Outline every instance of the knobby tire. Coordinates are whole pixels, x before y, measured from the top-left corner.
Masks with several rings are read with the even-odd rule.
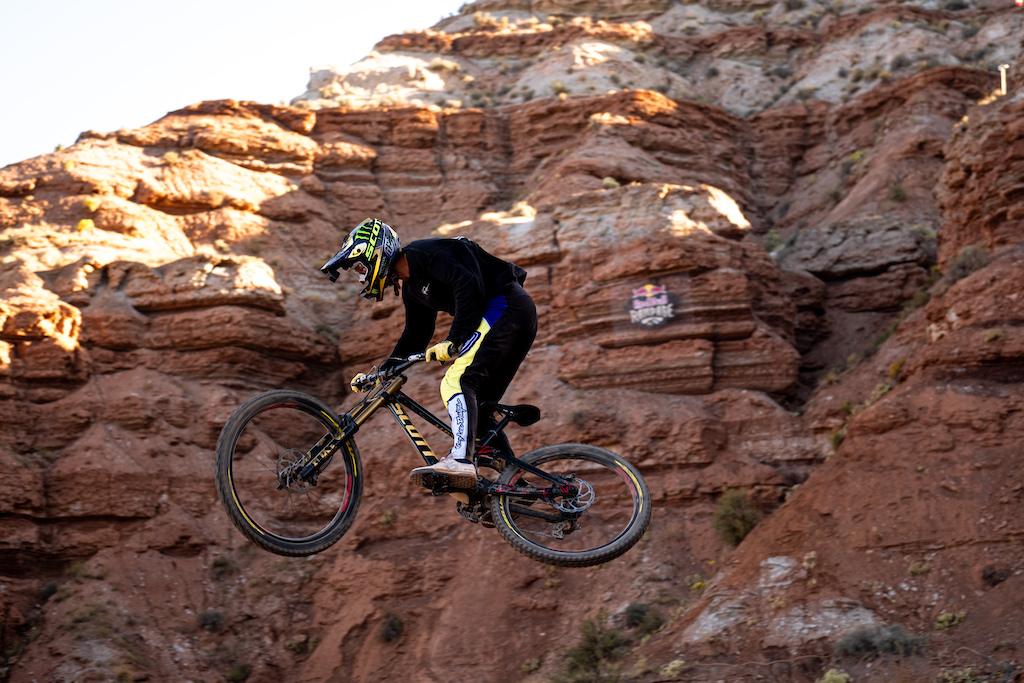
[[[635,467],[613,452],[590,445],[567,443],[542,447],[523,455],[520,460],[550,473],[573,474],[593,489],[594,497],[589,507],[578,514],[578,526],[560,530],[556,527],[567,522],[556,522],[560,514],[551,502],[542,500],[526,501],[516,496],[496,495],[492,502],[492,515],[495,525],[503,537],[513,548],[535,560],[562,567],[584,567],[603,563],[622,555],[640,540],[649,525],[651,514],[651,498],[646,482]],[[513,466],[508,466],[499,478],[498,484],[513,485],[551,486],[544,479]],[[556,499],[555,503],[570,507],[574,504]]]
[[[293,390],[275,390],[254,396],[236,410],[222,429],[216,450],[216,482],[219,496],[232,522],[245,537],[267,551],[286,556],[302,556],[321,552],[338,541],[353,523],[361,498],[362,468],[354,441],[350,438],[340,446],[322,472],[316,487],[291,478],[282,489],[283,474],[299,468],[290,466],[327,434],[336,438],[341,430],[339,418],[333,410],[314,397]]]

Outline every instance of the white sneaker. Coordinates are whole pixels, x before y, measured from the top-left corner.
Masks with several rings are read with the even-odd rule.
[[[410,473],[410,480],[414,485],[424,486],[424,477],[431,475],[443,475],[447,477],[447,486],[454,488],[472,488],[477,483],[477,475],[475,466],[471,462],[457,460],[449,455],[440,460],[433,465],[416,468]]]

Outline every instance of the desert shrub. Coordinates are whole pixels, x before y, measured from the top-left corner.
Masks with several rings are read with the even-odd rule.
[[[769,230],[765,237],[764,244],[764,249],[769,252],[773,252],[784,244],[784,241],[779,234],[774,228]],[[780,208],[780,217],[785,215]]]
[[[985,330],[983,339],[987,343],[998,341],[1005,338],[1005,332],[1000,328],[992,328]]]
[[[817,92],[817,88],[812,86],[808,86],[800,89],[795,96],[801,101],[805,101],[811,98]]]
[[[481,27],[496,24],[496,20],[490,13],[478,11],[473,14],[472,18],[476,26]]]
[[[625,614],[625,623],[627,627],[633,628],[638,635],[643,636],[656,632],[664,623],[662,616],[657,610],[643,603],[631,603],[627,608]]]
[[[214,559],[212,565],[212,574],[214,579],[218,581],[223,581],[235,572],[236,568],[234,563],[229,557],[223,556],[219,556]]]
[[[225,624],[225,618],[224,613],[218,610],[204,610],[196,614],[196,621],[198,626],[204,630],[213,633],[221,631]]]
[[[918,24],[918,26],[926,30],[942,34],[945,34],[949,27],[950,23],[949,19],[943,19],[933,23]]]
[[[980,683],[992,679],[989,676],[981,677],[974,671],[972,667],[968,667],[964,669],[952,671],[942,671],[936,683]]]
[[[945,630],[961,624],[966,617],[966,611],[959,611],[954,613],[946,613],[940,614],[933,626],[934,630]]]
[[[912,60],[905,53],[901,53],[892,60],[890,64],[890,70],[894,71],[899,69],[908,67],[912,64]]]
[[[717,77],[720,72],[718,68],[711,66],[706,70],[705,75],[710,78]]]
[[[988,256],[985,248],[978,245],[970,245],[963,248],[950,264],[945,275],[946,282],[951,285],[988,265]]]
[[[909,655],[916,654],[923,643],[920,639],[906,632],[901,625],[885,626],[878,625],[871,627],[860,627],[848,633],[839,639],[833,646],[834,653],[839,656],[843,656],[872,659],[880,654]]]
[[[1009,578],[1011,574],[1007,568],[1003,567],[997,567],[993,565],[988,565],[983,568],[982,575],[983,580],[989,587],[994,587]]]
[[[605,627],[600,617],[596,620],[585,620],[578,626],[582,639],[565,654],[565,672],[554,679],[554,683],[595,683],[615,680],[619,677],[613,667],[613,663],[624,656],[628,650],[626,640],[614,629]]]
[[[968,3],[963,0],[948,0],[943,4],[943,9],[947,11],[958,11],[966,9],[969,7]]]
[[[551,84],[552,91],[555,95],[559,95],[564,93],[568,93],[569,89],[565,84],[560,81],[556,81]]]
[[[233,667],[226,676],[226,680],[231,683],[241,683],[247,680],[251,674],[252,668],[249,664],[238,664]]]
[[[723,541],[733,546],[737,546],[752,530],[760,520],[760,514],[749,498],[745,489],[730,489],[724,493],[715,509],[713,527]]]
[[[461,65],[457,62],[439,57],[437,57],[430,62],[428,69],[432,71],[446,73],[455,73],[461,71]]]
[[[806,2],[803,0],[785,0],[785,4],[788,11],[794,11],[802,9],[806,6]]]
[[[54,582],[49,582],[40,588],[39,595],[39,599],[41,603],[45,603],[48,599],[57,593],[59,586]]]
[[[898,202],[904,202],[907,198],[907,193],[905,189],[902,185],[894,185],[889,188],[889,199]]]
[[[772,68],[771,73],[775,76],[781,78],[790,78],[793,74],[793,70],[787,66],[782,65]]]
[[[378,629],[378,638],[384,642],[391,642],[398,639],[404,631],[404,621],[394,612],[388,611],[385,615]]]
[[[925,575],[933,569],[933,565],[926,560],[918,559],[909,563],[907,570],[908,574],[915,576]]]
[[[840,670],[830,669],[822,678],[817,680],[816,683],[852,683],[853,679],[850,675]]]

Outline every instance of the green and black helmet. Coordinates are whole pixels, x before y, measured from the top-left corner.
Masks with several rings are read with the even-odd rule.
[[[352,269],[359,277],[359,282],[365,284],[360,294],[365,298],[381,301],[387,287],[394,284],[393,264],[401,249],[401,243],[398,235],[391,227],[379,219],[367,218],[358,225],[345,239],[341,248],[320,270],[329,276],[333,283],[339,276],[338,269],[347,270]]]

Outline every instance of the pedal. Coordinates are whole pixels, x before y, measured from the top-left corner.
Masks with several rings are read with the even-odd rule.
[[[410,483],[430,489],[437,495],[448,493],[450,489],[470,489],[475,487],[477,483],[477,475],[452,475],[433,472],[428,468],[420,468],[410,473]]]
[[[465,505],[463,503],[459,502],[456,507],[457,513],[463,518],[473,523],[479,523],[480,519],[479,515],[473,506]]]

